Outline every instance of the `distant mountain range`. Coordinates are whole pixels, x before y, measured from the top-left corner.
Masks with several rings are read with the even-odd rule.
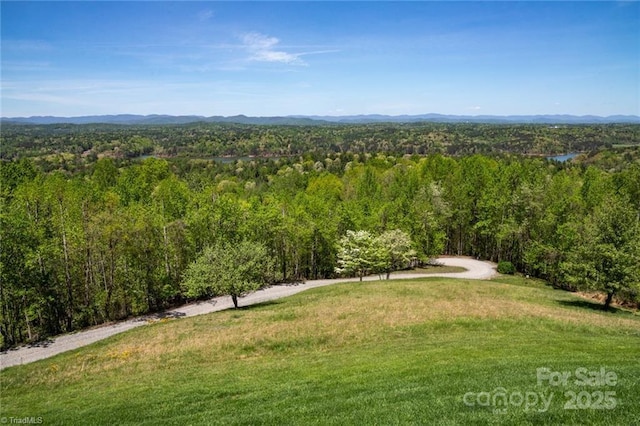
[[[618,115],[605,117],[589,115],[585,116],[563,115],[523,115],[501,116],[488,115],[470,116],[432,114],[391,116],[387,115],[316,116],[250,117],[243,115],[225,117],[221,116],[213,116],[209,117],[192,115],[184,116],[162,115],[140,115],[123,114],[119,115],[101,115],[70,117],[38,116],[26,117],[1,118],[2,123],[39,124],[111,124],[134,125],[165,124],[183,124],[199,122],[216,123],[228,123],[262,125],[317,125],[333,123],[351,123],[355,124],[378,123],[413,123],[422,122],[445,123],[484,123],[507,124],[586,124],[629,123],[640,124],[640,116],[630,115]]]

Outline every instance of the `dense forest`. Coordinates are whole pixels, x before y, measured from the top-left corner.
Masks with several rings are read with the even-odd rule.
[[[183,280],[186,270],[207,248],[250,241],[263,244],[275,266],[274,282],[336,276],[338,242],[349,230],[377,233],[399,229],[410,236],[417,257],[425,261],[439,254],[458,254],[513,263],[517,270],[569,290],[594,288],[628,303],[638,303],[640,275],[640,126],[620,125],[551,127],[547,126],[412,124],[303,127],[194,124],[181,126],[3,126],[1,169],[0,330],[4,347],[168,307],[188,300]],[[576,164],[559,163],[540,157],[515,154],[549,154],[576,150],[589,152]],[[248,157],[216,161],[210,158],[225,155]]]
[[[335,124],[309,126],[257,125],[198,123],[179,125],[129,125],[97,124],[75,125],[70,124],[24,125],[5,123],[2,127],[0,159],[11,159],[28,157],[37,159],[39,165],[48,170],[60,168],[73,171],[102,157],[125,159],[143,156],[197,158],[257,156],[264,157],[281,157],[313,154],[320,156],[332,153],[373,153],[382,152],[394,155],[416,154],[420,155],[435,154],[459,155],[513,153],[528,155],[546,155],[570,152],[586,152],[604,148],[636,146],[640,140],[640,126],[631,124],[575,125],[544,125],[421,123]]]

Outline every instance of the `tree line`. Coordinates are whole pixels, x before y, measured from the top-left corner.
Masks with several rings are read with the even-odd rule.
[[[455,155],[514,153],[532,155],[546,155],[579,151],[583,152],[616,146],[637,146],[640,139],[640,126],[636,124],[567,125],[555,126],[536,124],[421,123],[336,124],[314,125],[262,125],[207,123],[193,123],[181,125],[163,125],[65,124],[31,125],[4,123],[0,139],[2,159],[33,158],[42,166],[51,170],[59,168],[76,172],[103,156],[122,160],[143,156],[197,158],[253,156],[274,157],[296,156],[312,153],[371,153],[384,152],[396,155],[413,154],[424,155],[437,153]]]
[[[455,158],[441,155],[397,156],[346,153],[315,161],[309,157],[243,161],[220,164],[202,160],[174,161],[151,158],[127,166],[105,157],[79,173],[45,172],[31,159],[0,162],[0,191],[2,206],[0,217],[0,331],[4,347],[160,309],[223,291],[197,279],[197,261],[220,258],[228,247],[238,247],[247,242],[263,248],[269,264],[251,261],[270,269],[270,282],[334,277],[340,272],[359,274],[378,272],[394,257],[394,268],[410,257],[423,260],[444,253],[476,256],[483,259],[511,261],[520,272],[546,279],[560,288],[575,289],[587,286],[605,291],[610,303],[614,296],[637,304],[640,257],[640,166],[637,162],[619,171],[607,171],[594,167],[569,166],[535,158],[470,156]],[[376,265],[350,265],[347,239],[356,237],[370,240],[372,249],[379,250],[379,241],[396,241],[402,249],[395,253],[380,253]]]

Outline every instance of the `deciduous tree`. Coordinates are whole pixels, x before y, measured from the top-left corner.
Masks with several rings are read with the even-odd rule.
[[[395,229],[384,232],[377,239],[377,243],[383,255],[382,259],[383,263],[384,272],[386,272],[386,278],[389,279],[391,272],[397,270],[407,267],[416,254],[415,250],[413,250],[410,236],[405,232],[399,229]]]
[[[364,275],[372,271],[383,270],[384,264],[384,253],[378,241],[370,232],[362,230],[358,231],[347,230],[346,235],[339,240],[337,258],[338,266],[335,271],[340,274],[355,274],[359,277],[361,282]]]
[[[238,298],[256,290],[268,283],[273,271],[273,263],[268,255],[266,247],[262,244],[245,240],[236,244],[222,243],[206,248],[203,252],[187,269],[182,283],[187,295],[191,297],[210,297],[218,295],[231,295],[235,309],[238,305]]]
[[[602,291],[606,293],[606,298],[604,308],[608,309],[615,295],[622,291],[633,292],[637,293],[640,288],[640,225],[636,213],[630,204],[615,196],[603,201],[595,210],[592,216],[588,217],[583,226],[578,245],[571,254],[569,261],[564,264],[568,279],[583,288]]]

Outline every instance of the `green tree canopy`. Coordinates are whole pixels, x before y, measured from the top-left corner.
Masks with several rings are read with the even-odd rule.
[[[186,269],[182,283],[188,297],[210,297],[218,295],[230,295],[236,308],[238,307],[238,298],[257,290],[268,283],[269,279],[272,275],[273,263],[267,252],[266,248],[263,244],[244,240],[237,244],[224,243],[205,248],[201,255]]]
[[[569,260],[564,266],[568,279],[582,288],[604,291],[607,296],[604,308],[608,309],[614,295],[622,291],[637,293],[640,286],[640,220],[631,205],[617,196],[604,200],[594,211],[593,215],[588,217],[582,228],[578,245],[571,253]]]

